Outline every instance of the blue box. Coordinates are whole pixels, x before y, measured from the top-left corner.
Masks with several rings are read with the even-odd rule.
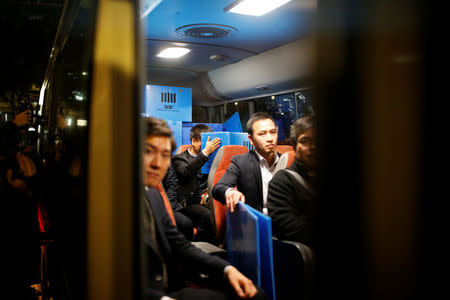
[[[201,136],[201,150],[205,147],[208,136],[209,136],[212,141],[215,138],[220,138],[221,142],[219,148],[217,149],[211,154],[210,153],[209,158],[207,162],[202,166],[201,171],[202,174],[208,174],[215,156],[217,152],[220,147],[227,145],[231,145],[230,140],[231,133],[229,132],[209,132],[207,133],[202,133]]]
[[[226,236],[227,240],[226,244],[227,252],[227,260],[241,272],[250,279],[258,286],[261,286],[261,253],[259,235],[260,235],[257,216],[252,211],[248,210],[248,206],[240,202],[239,202],[234,213],[230,213],[227,210],[226,222]]]
[[[224,131],[235,132],[242,132],[242,128],[240,119],[239,114],[238,112],[235,112],[228,120],[223,123],[223,129]]]
[[[174,150],[173,148],[173,154],[176,152],[177,148],[181,145],[182,139],[182,121],[165,120],[171,129],[173,133],[174,138],[176,142],[176,146]]]
[[[188,88],[167,86],[150,85],[146,85],[144,93],[144,111],[145,115],[167,120],[178,121],[192,121],[192,89]]]
[[[227,239],[227,259],[245,275],[251,279],[257,285],[263,288],[269,299],[276,300],[273,254],[272,229],[270,217],[265,215],[244,203],[238,202],[235,212],[231,213],[227,211],[226,237]]]
[[[273,256],[273,248],[271,218],[263,214],[252,207],[245,204],[243,204],[249,212],[253,213],[257,217],[258,223],[259,235],[260,261],[261,281],[261,285],[266,293],[270,299],[274,300],[276,298],[275,287],[275,278]]]
[[[230,144],[233,145],[242,145],[248,148],[249,151],[253,150],[254,148],[253,144],[252,146],[251,144],[248,137],[248,133],[236,132],[231,132],[230,135]]]

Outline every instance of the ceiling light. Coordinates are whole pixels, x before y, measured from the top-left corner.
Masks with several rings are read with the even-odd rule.
[[[77,122],[77,126],[87,126],[87,120],[82,119],[78,119]]]
[[[165,49],[157,55],[158,57],[169,58],[178,58],[185,55],[190,52],[190,49],[179,47],[171,47]]]
[[[273,10],[292,0],[237,0],[231,4],[224,9],[224,11],[229,11],[235,13],[247,15],[260,16]]]

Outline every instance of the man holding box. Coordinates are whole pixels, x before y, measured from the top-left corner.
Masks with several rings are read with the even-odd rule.
[[[194,241],[203,241],[215,244],[215,236],[211,221],[211,213],[209,209],[200,205],[202,194],[206,191],[208,174],[201,174],[200,170],[204,164],[208,161],[208,156],[214,152],[220,145],[220,139],[216,138],[212,140],[208,137],[205,147],[201,150],[201,134],[204,132],[213,132],[209,126],[202,124],[198,124],[191,128],[190,135],[191,147],[182,153],[175,155],[172,159],[172,163],[174,167],[178,180],[177,200],[181,203],[184,208],[180,212],[190,218],[197,229],[197,233],[194,237]]]

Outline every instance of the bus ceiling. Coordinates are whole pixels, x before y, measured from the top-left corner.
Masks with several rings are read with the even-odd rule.
[[[145,80],[147,84],[187,87],[192,88],[192,100],[194,105],[216,105],[224,102],[248,99],[308,88],[312,85],[313,56],[314,52],[313,26],[316,9],[316,1],[290,1],[278,8],[261,16],[244,15],[230,12],[228,7],[233,1],[227,0],[205,1],[200,8],[189,0],[177,0],[173,1],[146,1],[141,14],[142,26],[145,38]],[[187,48],[185,55],[178,58],[161,57],[161,51],[170,48]]]

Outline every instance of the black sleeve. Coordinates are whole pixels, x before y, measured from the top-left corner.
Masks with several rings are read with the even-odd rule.
[[[225,173],[213,188],[212,193],[213,198],[224,204],[226,204],[225,193],[228,188],[233,188],[237,185],[240,175],[241,171],[235,157],[233,157],[231,162]]]
[[[161,224],[164,230],[164,234],[168,241],[173,252],[172,256],[177,258],[181,262],[183,263],[183,267],[190,268],[195,271],[202,273],[209,274],[215,277],[219,278],[223,277],[224,268],[230,263],[217,256],[206,253],[196,247],[189,241],[185,237],[172,223],[172,221],[169,216],[163,205],[163,201],[158,194],[152,194],[156,197],[158,197],[158,205],[153,207],[152,206],[154,214]]]
[[[198,178],[198,182],[199,184],[196,193],[196,197],[198,200],[199,201],[195,203],[200,203],[203,193],[205,193],[205,192],[207,188],[207,182],[208,176],[207,174],[203,174]]]
[[[185,158],[185,152],[178,155],[175,155],[172,159],[172,165],[173,163],[178,178],[179,178],[180,182],[187,181],[191,180],[200,170],[204,164],[208,161],[208,157],[206,156],[201,152],[194,158],[189,160]]]
[[[183,208],[182,204],[178,202],[177,198],[178,180],[175,170],[172,164],[171,163],[167,173],[162,182],[167,195],[170,202],[173,210],[179,210]]]
[[[310,238],[307,232],[308,217],[304,212],[300,212],[295,204],[295,201],[303,201],[300,199],[303,195],[297,193],[294,187],[300,183],[298,183],[286,173],[281,171],[274,175],[273,179],[270,181],[268,189],[267,206],[269,214],[272,220],[272,227],[274,235],[281,239],[296,241],[304,243],[308,243]]]

